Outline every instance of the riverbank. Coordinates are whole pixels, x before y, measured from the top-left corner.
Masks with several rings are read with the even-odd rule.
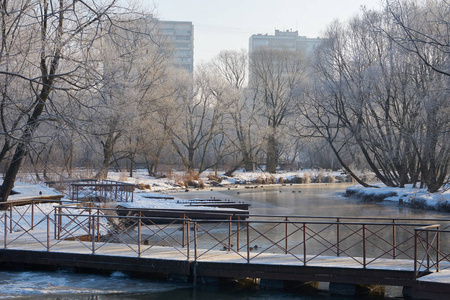
[[[450,190],[434,193],[429,193],[426,189],[414,188],[410,185],[408,185],[404,188],[392,187],[387,187],[381,184],[375,184],[379,188],[366,188],[360,185],[355,185],[346,189],[346,196],[361,199],[365,201],[398,203],[398,205],[417,209],[432,210],[443,212],[450,213]]]
[[[180,172],[175,172],[159,177],[155,177],[149,176],[145,170],[138,170],[133,173],[133,177],[128,176],[128,174],[123,172],[109,172],[108,179],[126,182],[136,184],[138,189],[147,192],[151,191],[156,192],[164,192],[169,190],[202,189],[214,187],[229,187],[237,185],[261,185],[284,184],[336,183],[352,182],[351,177],[346,174],[339,171],[319,170],[307,169],[309,170],[287,171],[282,171],[275,173],[269,173],[261,171],[250,172],[240,171],[235,172],[232,177],[225,176],[223,171],[216,174],[212,172],[205,172],[199,175],[191,175]],[[367,180],[373,179],[373,175],[368,174],[361,175]]]

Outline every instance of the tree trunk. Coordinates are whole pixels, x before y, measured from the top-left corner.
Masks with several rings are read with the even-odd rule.
[[[0,189],[0,202],[6,202],[14,186],[15,180],[23,160],[23,159],[27,154],[27,148],[30,141],[35,131],[40,124],[39,117],[42,113],[51,90],[52,81],[44,80],[45,84],[36,100],[36,105],[31,116],[28,118],[27,122],[24,127],[24,131],[20,140],[17,146],[11,162],[5,175],[3,183]]]
[[[277,152],[277,143],[274,134],[270,134],[268,138],[267,145],[266,169],[267,172],[271,173],[275,173],[276,171],[278,157]]]

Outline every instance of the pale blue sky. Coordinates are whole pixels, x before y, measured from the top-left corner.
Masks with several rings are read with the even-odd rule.
[[[299,31],[299,35],[310,37],[318,37],[334,19],[338,19],[343,21],[360,11],[360,7],[364,5],[369,8],[380,8],[380,0],[249,0],[224,0],[220,1],[210,0],[154,0],[155,10],[155,15],[163,20],[180,21],[192,21],[194,25],[194,56],[195,64],[211,59],[222,50],[231,50],[248,49],[248,39],[253,34],[274,34],[275,29],[284,30],[290,29]]]

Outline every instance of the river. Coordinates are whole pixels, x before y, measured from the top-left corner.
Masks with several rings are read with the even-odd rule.
[[[326,291],[313,295],[302,295],[263,290],[236,290],[226,286],[202,286],[194,287],[190,284],[167,282],[134,278],[118,272],[108,276],[85,274],[79,274],[66,271],[49,272],[41,271],[6,271],[0,271],[0,299],[124,299],[191,299],[195,300],[218,299],[300,299],[304,300],[315,299],[346,299],[328,295]],[[241,201],[251,204],[250,214],[279,215],[291,216],[295,215],[312,216],[341,216],[409,218],[423,219],[428,218],[446,218],[448,214],[431,211],[424,211],[401,207],[391,204],[370,203],[346,198],[342,196],[348,184],[312,184],[306,185],[267,186],[249,189],[235,188],[224,188],[205,191],[197,191],[173,193],[177,197],[188,198],[206,198],[213,197]],[[401,288],[390,287],[386,289],[387,298],[395,298],[401,296]],[[326,286],[321,284],[321,288]]]

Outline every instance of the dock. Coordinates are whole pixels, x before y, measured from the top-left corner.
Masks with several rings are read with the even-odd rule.
[[[217,220],[211,223],[189,218],[177,219],[167,219],[165,223],[147,222],[144,216],[118,216],[114,211],[90,206],[70,205],[57,206],[50,212],[36,215],[32,222],[18,211],[6,212],[0,218],[2,229],[0,237],[0,263],[6,267],[27,267],[51,269],[65,268],[81,271],[109,272],[120,271],[141,276],[172,278],[198,284],[230,279],[252,278],[259,281],[261,285],[284,287],[306,282],[326,282],[349,285],[388,285],[403,286],[407,293],[415,299],[444,299],[450,292],[450,261],[448,220],[426,220],[367,218],[289,216],[280,218],[276,216],[250,216],[245,220]],[[37,206],[33,211],[39,211]]]

